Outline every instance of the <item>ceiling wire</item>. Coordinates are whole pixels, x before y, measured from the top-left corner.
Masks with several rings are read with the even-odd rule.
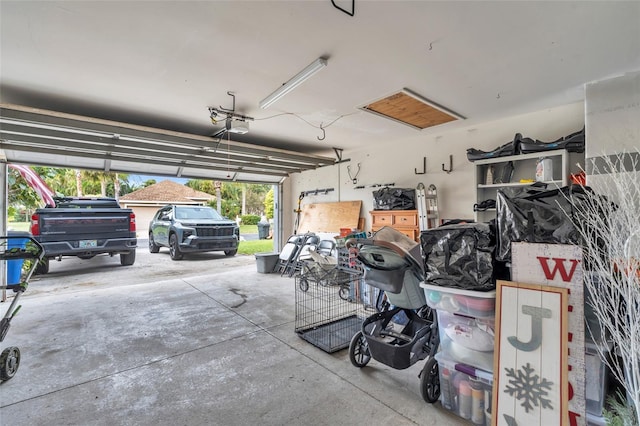
[[[318,140],[323,140],[326,138],[326,134],[325,130],[329,127],[334,124],[341,119],[345,117],[360,113],[358,111],[347,114],[344,114],[337,117],[326,125],[322,123],[320,125],[316,125],[307,120],[301,116],[295,113],[289,112],[285,112],[266,117],[260,118],[255,118],[254,121],[258,121],[272,119],[281,116],[290,115],[295,117],[303,121],[308,125],[321,131],[323,135],[322,138],[318,137]]]

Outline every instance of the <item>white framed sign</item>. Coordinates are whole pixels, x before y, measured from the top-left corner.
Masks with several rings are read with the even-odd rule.
[[[568,289],[555,287],[504,281],[498,281],[496,297],[496,322],[492,416],[492,426],[531,426],[568,425],[568,399],[569,394],[567,372],[567,323]]]

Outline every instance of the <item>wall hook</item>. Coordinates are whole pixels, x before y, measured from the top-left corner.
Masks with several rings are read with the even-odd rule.
[[[316,138],[320,141],[324,140],[326,137],[326,133],[324,128],[323,127],[323,122],[322,124],[321,122],[320,127],[319,127],[323,134],[322,138],[318,137]]]
[[[442,163],[442,171],[446,172],[447,174],[451,173],[453,169],[452,166],[452,155],[449,155],[449,169],[445,169],[445,165],[446,164]]]
[[[331,0],[333,6],[343,12],[352,17],[355,15],[355,0],[352,0],[351,5],[351,10],[346,9],[341,7],[336,4],[334,0]]]
[[[423,168],[422,172],[418,172],[417,168],[414,168],[414,173],[418,175],[426,174],[426,170],[427,156],[423,157]]]
[[[358,170],[357,171],[354,176],[351,176],[351,172],[350,165],[347,166],[347,171],[349,176],[352,181],[353,184],[357,184],[358,181],[357,178],[360,172],[361,163],[357,163]]]

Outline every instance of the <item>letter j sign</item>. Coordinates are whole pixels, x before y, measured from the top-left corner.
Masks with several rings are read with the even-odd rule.
[[[492,425],[520,425],[568,425],[567,407],[568,401],[567,356],[567,314],[568,292],[566,288],[498,281],[496,315],[496,355],[494,359],[494,383]]]

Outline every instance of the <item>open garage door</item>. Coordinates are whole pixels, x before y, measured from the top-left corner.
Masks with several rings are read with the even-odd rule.
[[[256,183],[281,183],[289,174],[333,164],[335,160],[331,158],[236,142],[223,137],[216,138],[132,125],[128,124],[13,105],[0,104],[0,148],[3,152],[3,161],[59,167],[88,169],[137,174]]]
[[[335,160],[331,158],[232,141],[225,136],[217,138],[158,129],[8,104],[0,104],[0,164],[0,186],[0,194],[3,201],[0,210],[0,234],[6,234],[6,163],[11,163],[94,170],[160,176],[270,184],[276,185],[277,208],[275,214],[276,223],[281,224],[278,210],[282,199],[281,189],[283,180],[290,174],[334,164]],[[281,235],[275,234],[274,245],[279,248]],[[0,265],[0,276],[4,276],[3,265]]]

